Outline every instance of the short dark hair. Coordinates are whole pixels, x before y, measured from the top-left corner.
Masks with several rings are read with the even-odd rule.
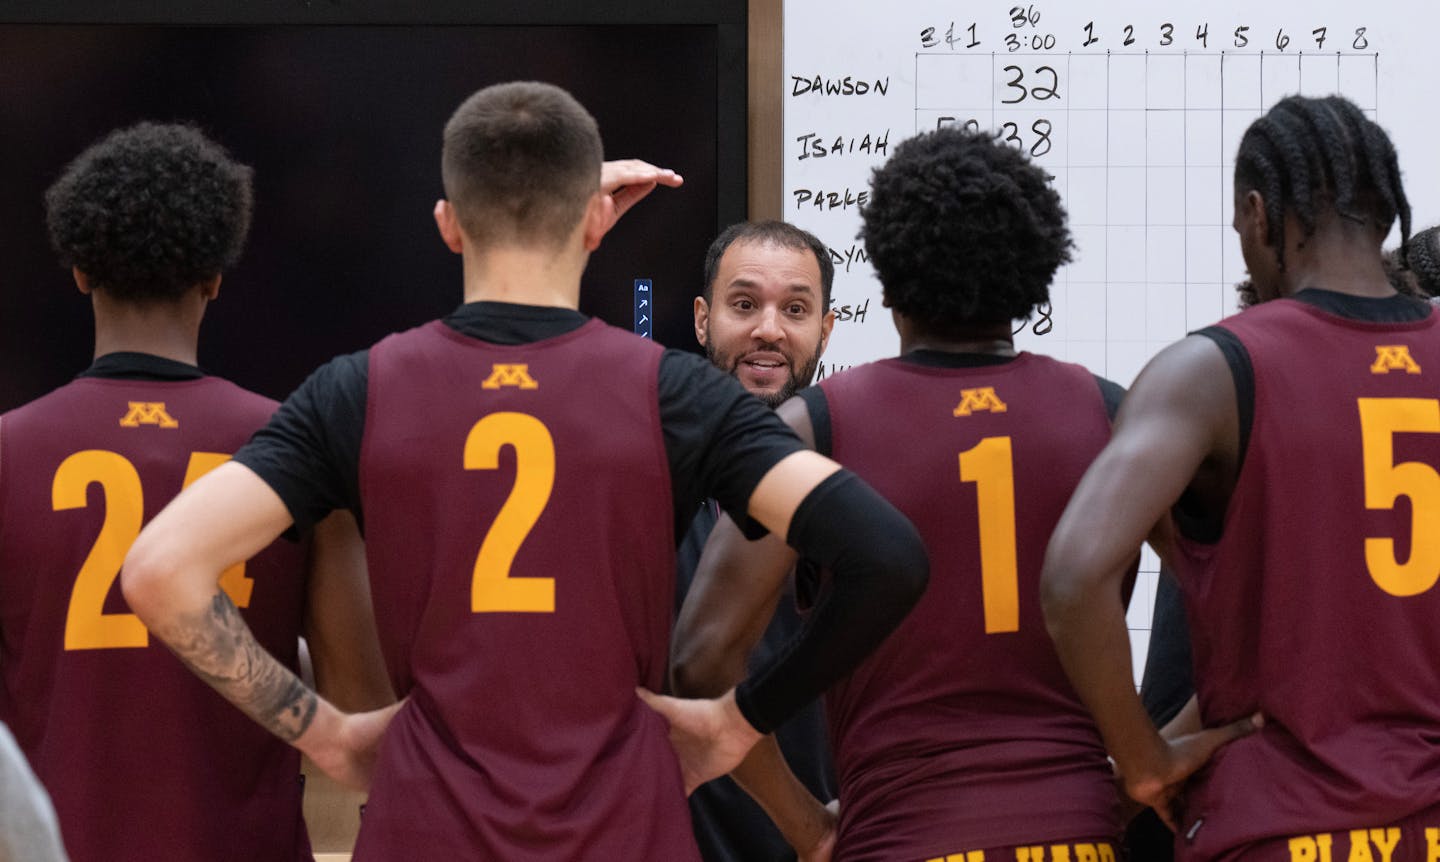
[[[969,324],[1002,322],[1029,317],[1035,307],[1049,300],[1049,286],[1059,266],[1069,261],[1072,243],[1059,195],[1049,186],[1047,175],[1018,150],[996,140],[993,134],[948,126],[910,138],[899,145],[888,162],[873,171],[869,201],[861,210],[863,223],[860,235],[881,282],[885,303],[928,331],[944,333]]]
[[[1235,176],[1237,191],[1256,190],[1264,197],[1270,244],[1275,248],[1280,268],[1284,269],[1284,215],[1293,211],[1307,237],[1313,234],[1322,206],[1352,221],[1371,224],[1383,239],[1398,215],[1401,223],[1400,263],[1405,263],[1410,229],[1410,209],[1401,180],[1396,152],[1386,133],[1351,102],[1339,96],[1316,98],[1290,96],[1280,101],[1245,131],[1236,157]]]
[[[465,233],[477,242],[551,246],[561,245],[581,219],[590,196],[598,190],[603,151],[596,121],[567,91],[546,83],[514,82],[487,87],[470,96],[455,112],[445,126],[442,159],[442,176],[446,194]]]
[[[738,222],[725,229],[712,243],[707,251],[704,262],[702,294],[707,303],[711,302],[720,262],[728,248],[736,242],[767,244],[803,251],[808,250],[815,256],[821,277],[822,310],[829,311],[834,277],[834,266],[828,247],[814,235],[787,222],[776,220]]]
[[[44,195],[50,241],[64,266],[77,268],[88,277],[91,286],[124,301],[138,303],[174,301],[199,284],[217,276],[238,261],[248,232],[253,206],[252,169],[233,160],[227,151],[191,125],[143,123],[113,132],[77,156]]]

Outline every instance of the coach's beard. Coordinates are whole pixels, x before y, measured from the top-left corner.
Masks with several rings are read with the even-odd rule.
[[[743,383],[740,377],[740,364],[752,353],[764,351],[782,355],[786,358],[787,378],[780,388],[772,392],[748,390],[773,410],[786,401],[800,389],[810,385],[818,368],[820,358],[818,341],[813,351],[808,352],[808,361],[797,370],[794,357],[784,351],[771,347],[759,349],[735,356],[724,355],[715,351],[713,339],[707,339],[706,354],[710,362]]]

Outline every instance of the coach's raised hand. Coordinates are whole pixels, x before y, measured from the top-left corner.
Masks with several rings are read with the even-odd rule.
[[[683,178],[673,170],[661,168],[640,160],[626,159],[602,163],[600,188],[613,202],[613,214],[605,227],[606,233],[632,207],[647,196],[659,185],[676,188],[683,184]]]

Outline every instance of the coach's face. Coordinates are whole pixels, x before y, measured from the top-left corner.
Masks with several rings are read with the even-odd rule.
[[[694,307],[696,336],[713,364],[735,376],[747,390],[774,408],[811,382],[833,326],[834,314],[824,309],[819,265],[811,251],[772,244],[739,240],[730,245],[720,259],[709,302],[697,296]]]

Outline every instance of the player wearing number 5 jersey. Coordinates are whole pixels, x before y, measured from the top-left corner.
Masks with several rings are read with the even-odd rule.
[[[450,315],[323,366],[283,405],[271,425],[225,466],[180,497],[137,542],[122,576],[127,597],[222,692],[333,773],[360,786],[373,780],[356,859],[698,860],[684,792],[734,766],[757,740],[853,666],[911,607],[926,583],[924,551],[911,525],[854,477],[802,447],[767,407],[698,355],[675,353],[585,317],[577,309],[584,263],[621,212],[659,184],[680,185],[680,177],[641,163],[603,163],[595,121],[570,95],[546,84],[520,83],[487,87],[462,104],[446,127],[442,167],[447,196],[435,210],[442,239],[464,259],[466,303]],[[636,694],[663,684],[674,586],[676,538],[706,496],[844,569],[834,599],[805,637],[754,678],[717,700],[685,702]],[[283,673],[238,624],[217,582],[218,566],[258,546],[293,522],[304,524],[338,506],[363,514],[379,630],[391,678],[406,701],[399,712],[346,716]]]
[[[1177,858],[1193,860],[1433,859],[1440,846],[1440,628],[1440,472],[1440,325],[1426,303],[1397,293],[1386,278],[1380,245],[1398,216],[1404,257],[1410,218],[1393,147],[1382,130],[1341,97],[1282,100],[1245,132],[1237,158],[1234,222],[1259,304],[1161,352],[1140,375],[1120,415],[1114,440],[1086,476],[1058,529],[1046,563],[1047,612],[1071,677],[1096,716],[1129,789],[1178,825]],[[1154,736],[1129,687],[1123,623],[1110,570],[1154,521],[1172,511],[1177,529],[1172,560],[1190,621],[1200,722],[1215,725],[1263,714],[1260,731],[1220,749],[1185,790],[1183,809],[1169,804],[1183,779],[1205,759]]]
[[[193,128],[145,124],[114,133],[76,159],[46,196],[52,241],[94,308],[97,358],[74,382],[0,417],[0,719],[9,724],[53,800],[72,860],[298,860],[311,858],[301,807],[299,758],[194,678],[122,601],[117,579],[123,557],[144,523],[187,485],[228,459],[273,414],[276,403],[196,368],[197,333],[206,305],[217,295],[221,271],[236,261],[249,224],[251,172]],[[370,622],[363,567],[344,564],[361,549],[355,526],[326,525],[314,547],[316,568],[307,576],[307,543],[279,542],[223,574],[222,585],[264,644],[293,668],[301,630],[311,632],[317,671],[333,695],[360,707],[390,700]]]
[[[947,128],[906,141],[874,176],[862,234],[899,332],[902,355],[834,375],[782,406],[781,413],[815,447],[861,475],[916,523],[932,556],[932,584],[917,608],[878,650],[827,694],[826,703],[840,784],[837,860],[887,860],[1115,858],[1119,799],[1098,733],[1059,665],[1040,615],[1038,586],[1043,550],[1076,482],[1107,440],[1120,388],[1081,367],[1013,349],[1011,325],[1048,300],[1050,282],[1072,247],[1061,203],[1038,166],[986,134]],[[735,638],[771,591],[754,572],[782,573],[790,552],[772,544],[781,565],[774,565],[762,543],[743,542],[731,524],[707,550],[677,639],[677,677],[698,680],[727,665],[721,649],[746,650]]]

